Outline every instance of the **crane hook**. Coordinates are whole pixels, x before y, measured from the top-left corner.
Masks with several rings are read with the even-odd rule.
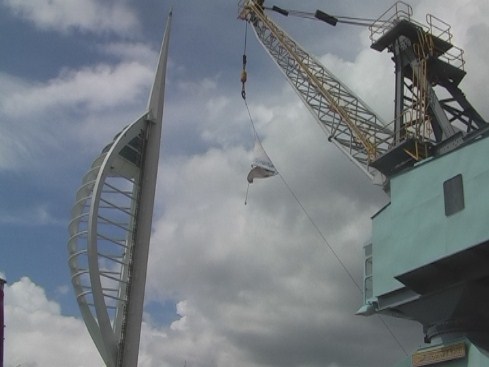
[[[246,84],[247,78],[246,65],[247,59],[245,54],[243,54],[243,68],[241,72],[241,78],[240,78],[242,85],[242,89],[241,94],[243,99],[246,99],[245,82]]]
[[[244,46],[243,54],[242,59],[242,65],[241,78],[240,78],[242,85],[241,95],[244,100],[246,100],[246,95],[245,84],[247,80],[247,74],[246,70],[247,58],[246,54],[247,46],[247,38],[248,24],[246,21],[245,25]]]

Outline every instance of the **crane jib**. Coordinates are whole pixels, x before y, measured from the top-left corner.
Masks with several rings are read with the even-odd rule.
[[[240,18],[252,24],[258,38],[264,47],[286,76],[288,80],[312,113],[318,123],[327,133],[330,139],[354,162],[371,178],[377,173],[369,164],[387,151],[393,139],[393,134],[368,106],[321,64],[305,51],[271,20],[264,13],[262,8],[253,1],[247,1],[240,14]]]

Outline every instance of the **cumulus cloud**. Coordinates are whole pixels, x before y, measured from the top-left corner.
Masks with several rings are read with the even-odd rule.
[[[139,22],[133,11],[123,2],[118,1],[102,2],[95,0],[43,0],[34,2],[26,0],[4,0],[3,3],[8,9],[18,16],[31,22],[38,28],[63,32],[78,30],[85,32],[103,33],[110,32],[129,35],[139,28]]]
[[[216,365],[216,360],[232,361],[231,365],[320,365],[337,363],[347,366],[358,365],[360,352],[355,357],[333,353],[341,343],[347,343],[351,331],[362,324],[366,332],[375,334],[385,341],[389,339],[384,329],[371,320],[355,319],[352,315],[361,304],[361,296],[327,246],[332,246],[355,276],[357,282],[361,282],[361,247],[368,239],[369,217],[381,202],[382,196],[348,160],[335,150],[325,145],[325,138],[291,91],[283,92],[281,105],[250,104],[260,132],[264,137],[263,144],[286,181],[307,209],[308,213],[330,241],[327,245],[279,177],[257,182],[251,186],[248,206],[243,205],[251,153],[245,141],[252,140],[251,134],[243,134],[240,146],[210,149],[204,154],[162,158],[157,204],[163,214],[156,220],[151,251],[147,294],[152,301],[177,300],[180,319],[173,323],[167,334],[167,342],[172,346],[175,339],[180,341],[178,352],[196,365]],[[196,346],[189,342],[201,338],[220,343],[211,360],[205,353],[197,360],[192,360]],[[250,126],[241,113],[226,116],[226,124]],[[240,100],[228,100],[220,109],[246,112]],[[213,113],[203,113],[198,121],[209,128],[215,125]],[[201,138],[216,144],[222,137],[201,130]],[[207,100],[225,100],[218,90],[206,95]],[[370,199],[362,204],[360,199],[370,192]],[[400,354],[395,349],[389,357],[393,360]],[[372,365],[379,364],[372,355]]]
[[[51,213],[48,204],[40,204],[33,207],[30,207],[26,209],[18,210],[3,208],[0,209],[0,224],[11,225],[35,226],[54,225],[58,225],[65,222],[56,217]]]
[[[33,367],[42,366],[102,366],[101,360],[98,355],[81,320],[71,317],[61,316],[59,304],[47,298],[44,290],[25,276],[14,283],[5,285],[5,366],[12,367],[20,365]]]
[[[78,318],[63,316],[60,311],[60,305],[47,297],[44,289],[26,277],[5,286],[5,356],[4,363],[6,367],[24,366],[33,367],[53,366],[74,367],[85,367],[102,366],[103,363],[82,321]],[[234,351],[222,336],[205,332],[211,325],[194,311],[191,306],[182,301],[177,308],[181,319],[169,328],[157,328],[144,321],[142,325],[142,332],[139,365],[143,367],[182,366],[188,361],[189,365],[210,366],[223,365],[234,360],[232,356]],[[188,330],[198,331],[198,338],[188,338]]]
[[[368,241],[370,233],[370,216],[388,200],[381,189],[375,186],[345,157],[332,146],[288,85],[282,82],[278,88],[257,90],[251,84],[248,103],[264,147],[282,176],[256,182],[251,187],[247,206],[244,201],[253,142],[248,114],[239,96],[239,84],[223,80],[222,75],[205,75],[192,81],[184,75],[189,65],[178,65],[180,74],[169,79],[155,215],[146,294],[147,302],[176,304],[175,321],[156,327],[155,315],[146,316],[142,329],[140,363],[141,367],[194,366],[282,366],[320,366],[343,367],[392,365],[405,355],[378,319],[352,316],[362,303],[361,294],[332,252],[331,247],[358,284],[362,281],[362,245]],[[98,150],[120,129],[122,112],[114,111],[137,99],[141,103],[140,92],[150,85],[153,72],[137,55],[153,53],[139,43],[128,47],[114,43],[105,51],[125,61],[113,66],[102,64],[78,70],[68,70],[48,82],[37,84],[10,79],[12,93],[2,93],[3,114],[31,118],[30,127],[35,127],[31,116],[69,110],[86,110],[79,127],[70,132],[84,142],[89,136]],[[8,327],[9,366],[34,364],[38,349],[60,350],[59,358],[41,353],[43,365],[66,366],[67,354],[75,355],[72,366],[101,365],[81,320],[62,316],[58,304],[48,299],[42,289],[25,278],[8,287],[8,324],[19,323],[19,328]],[[388,55],[365,49],[344,58],[324,51],[318,57],[387,120],[392,116],[393,85],[392,78],[393,67]],[[483,16],[470,13],[470,26],[461,45],[473,50],[472,62],[482,68],[487,50],[479,39],[487,24]],[[420,343],[422,335],[419,325],[385,319],[408,353]],[[471,70],[475,78],[467,85],[470,93],[480,94],[485,76]],[[34,157],[27,143],[11,135],[11,140],[25,147],[1,144],[20,154],[24,148]],[[439,0],[425,5],[448,8],[454,4]],[[24,110],[19,108],[21,94],[29,102]],[[82,360],[72,348],[75,344],[85,353]],[[35,335],[34,330],[48,328],[47,336]],[[37,137],[48,126],[45,122],[36,131]],[[69,336],[71,346],[57,346]],[[49,129],[49,134],[59,137],[60,133]],[[381,10],[391,5],[382,0]],[[32,302],[36,309],[27,307],[24,302]],[[484,14],[484,4],[479,0],[478,5]],[[20,124],[22,132],[33,138]]]
[[[160,301],[173,300],[178,304],[179,319],[166,334],[168,346],[178,339],[178,356],[185,356],[196,365],[216,365],[218,356],[236,366],[300,366],[363,366],[392,365],[405,356],[390,333],[377,318],[363,318],[352,316],[361,304],[361,295],[329,248],[333,248],[357,283],[361,284],[362,246],[369,240],[370,216],[388,200],[380,188],[373,186],[360,171],[330,145],[307,111],[288,88],[275,90],[272,95],[248,93],[250,108],[265,148],[288,185],[278,177],[254,183],[251,187],[248,205],[244,206],[245,177],[250,159],[250,146],[245,129],[239,130],[242,141],[233,147],[223,144],[225,126],[248,126],[247,114],[243,106],[212,86],[205,91],[206,104],[195,90],[204,90],[203,85],[195,81],[190,89],[197,106],[210,106],[214,115],[203,109],[194,130],[214,147],[200,154],[164,158],[160,170],[158,206],[161,214],[155,221],[147,291],[149,299]],[[366,47],[351,60],[328,53],[319,57],[329,68],[387,121],[392,118],[393,100],[393,65],[388,54],[372,51]],[[387,323],[407,352],[421,344],[422,333],[418,325],[387,318]],[[191,342],[200,338],[223,342],[213,358],[204,353],[194,362],[191,357],[197,348]],[[308,214],[304,213],[287,186],[294,192]],[[309,215],[326,239],[327,244],[309,220]],[[360,35],[368,40],[368,34],[364,32]]]
[[[0,169],[16,169],[28,167],[41,163],[42,155],[48,150],[59,149],[66,143],[85,136],[93,143],[100,137],[106,140],[113,135],[132,118],[137,118],[137,113],[143,113],[146,99],[153,77],[153,69],[150,65],[132,61],[112,65],[108,64],[100,64],[76,70],[64,70],[57,77],[44,82],[35,83],[1,74],[0,79],[7,82],[0,87],[0,114],[4,122],[0,127]],[[110,116],[104,116],[110,109],[120,113],[110,112]],[[100,139],[100,144],[105,143]]]
[[[152,78],[153,71],[146,66],[136,62],[131,62],[114,65],[102,64],[77,70],[65,70],[57,77],[46,82],[25,87],[3,99],[0,108],[7,115],[16,118],[35,115],[41,112],[45,113],[62,108],[75,108],[82,109],[87,112],[97,112],[104,108],[116,107],[139,97],[141,90],[146,88]]]
[[[148,44],[140,42],[111,42],[113,43],[103,44],[99,45],[98,50],[102,53],[115,56],[126,62],[131,61],[136,61],[141,64],[147,64],[149,61],[156,60],[158,55],[156,51],[148,47]]]

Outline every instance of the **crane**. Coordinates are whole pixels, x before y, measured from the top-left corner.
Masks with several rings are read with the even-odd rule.
[[[318,11],[314,14],[290,11],[276,6],[266,7],[263,0],[239,0],[238,18],[252,25],[258,39],[324,131],[329,139],[375,182],[382,182],[391,202],[372,217],[372,239],[364,248],[365,260],[364,264],[363,303],[357,314],[366,316],[380,314],[417,321],[422,325],[425,343],[432,343],[431,347],[422,346],[398,366],[422,366],[436,363],[440,366],[481,366],[489,364],[489,318],[486,311],[489,307],[489,230],[485,220],[489,215],[489,168],[482,157],[489,155],[488,123],[474,108],[460,88],[460,83],[466,74],[463,50],[453,45],[451,26],[429,13],[424,24],[412,19],[413,9],[407,4],[399,0],[378,18],[369,23],[371,49],[381,52],[385,50],[391,53],[395,68],[395,86],[394,119],[386,123],[341,81],[298,44],[266,14],[270,10],[283,15],[295,14],[318,19],[334,26],[343,19]],[[346,23],[361,24],[354,18],[344,18]]]
[[[372,48],[381,51],[386,48],[393,52],[396,65],[396,103],[394,120],[386,124],[376,113],[339,79],[298,44],[267,15],[262,1],[250,0],[241,0],[239,4],[239,18],[252,24],[258,38],[319,124],[326,132],[329,139],[372,179],[379,177],[379,172],[388,177],[432,155],[445,153],[466,141],[460,131],[475,132],[487,126],[486,122],[475,110],[458,87],[465,73],[463,69],[463,51],[450,43],[452,36],[447,24],[430,15],[428,27],[411,22],[412,8],[405,3],[398,2],[378,19],[370,24]],[[449,99],[439,100],[434,91],[435,84],[444,87],[451,95]],[[333,25],[337,22],[336,18],[318,10],[314,16]],[[394,39],[387,34],[394,28],[404,28],[407,34]],[[290,11],[275,6],[270,9],[286,16]],[[435,36],[437,30],[442,36]]]
[[[259,2],[251,1],[242,1],[239,18],[250,22],[253,26],[257,36],[279,67],[283,71],[295,90],[329,137],[329,140],[348,156],[366,174],[373,179],[377,172],[370,166],[370,162],[386,152],[393,135],[384,122],[358,97],[312,56],[305,51],[269,18],[265,14]]]

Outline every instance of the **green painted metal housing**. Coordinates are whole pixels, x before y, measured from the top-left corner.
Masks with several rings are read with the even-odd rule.
[[[391,202],[373,217],[372,246],[373,259],[372,270],[373,297],[381,297],[407,286],[398,279],[407,279],[409,274],[414,274],[417,269],[424,269],[431,264],[489,241],[489,165],[484,157],[489,157],[489,138],[483,138],[443,156],[425,161],[408,171],[390,179]],[[461,179],[463,192],[449,191],[450,183]],[[454,213],[446,213],[453,201],[462,207]],[[434,283],[441,280],[434,279],[426,273]],[[436,277],[434,270],[430,273]]]
[[[489,220],[489,166],[486,159],[489,155],[489,137],[479,134],[479,138],[445,155],[428,159],[410,169],[391,178],[390,182],[391,202],[373,217],[372,242],[365,247],[365,295],[364,304],[356,314],[365,315],[378,313],[417,321],[422,325],[426,343],[445,345],[457,338],[464,337],[479,349],[489,351]],[[479,355],[485,362],[487,351]],[[447,364],[451,366],[464,366],[467,364]]]

